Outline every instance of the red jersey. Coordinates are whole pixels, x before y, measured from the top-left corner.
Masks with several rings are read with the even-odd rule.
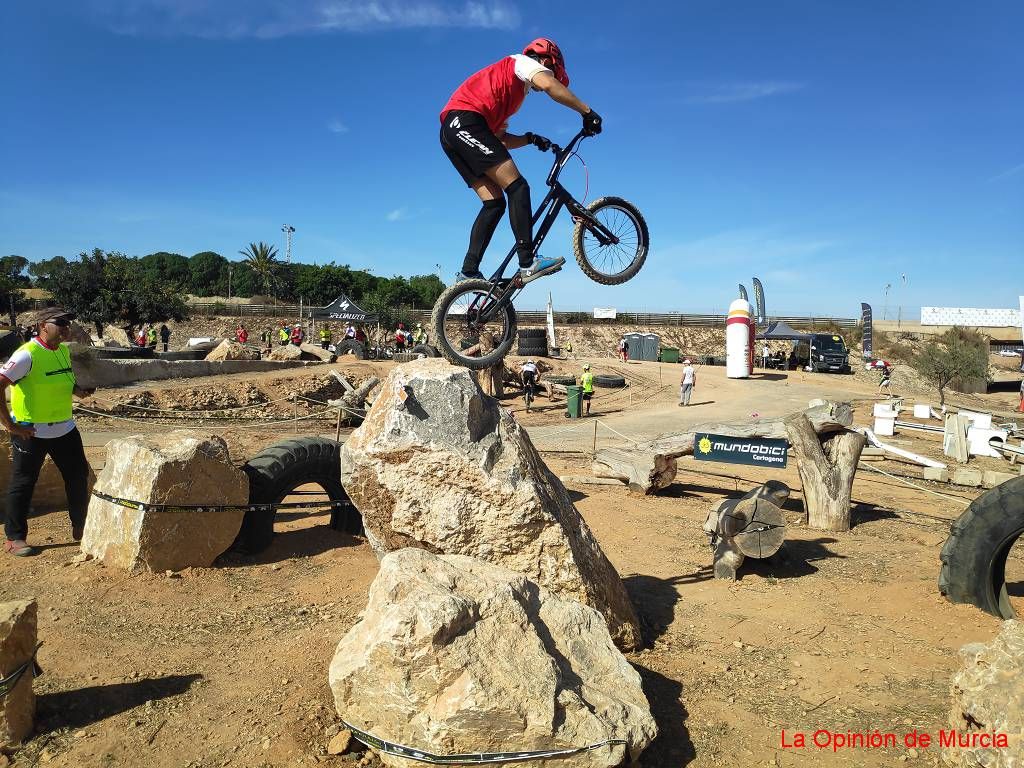
[[[475,112],[483,116],[492,132],[498,134],[502,127],[521,106],[529,89],[532,77],[540,71],[551,71],[527,56],[517,54],[508,56],[472,75],[457,88],[440,113],[440,121],[450,110],[465,110]]]

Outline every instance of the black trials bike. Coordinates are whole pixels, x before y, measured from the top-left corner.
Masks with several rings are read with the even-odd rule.
[[[535,257],[561,209],[566,208],[575,220],[573,243],[576,260],[585,275],[602,285],[619,285],[634,277],[644,264],[649,249],[649,237],[646,222],[635,206],[620,197],[602,197],[584,207],[557,181],[560,173],[586,134],[581,130],[564,149],[554,144],[550,146],[556,158],[546,181],[549,190],[533,215],[534,235],[532,250]],[[450,363],[474,369],[483,369],[499,363],[508,353],[517,336],[517,323],[513,301],[525,287],[517,270],[508,278],[504,274],[516,253],[514,246],[490,279],[470,279],[457,282],[442,293],[433,307],[432,324],[437,348]]]

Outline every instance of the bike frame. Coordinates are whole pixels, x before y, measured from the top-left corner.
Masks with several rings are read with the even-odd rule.
[[[563,150],[556,143],[551,146],[555,159],[546,181],[549,190],[534,212],[532,219],[534,234],[531,251],[535,257],[562,208],[566,208],[574,218],[581,219],[602,245],[618,244],[619,239],[599,221],[561,185],[558,179],[564,167],[586,134],[581,130]],[[478,315],[479,319],[485,322],[512,301],[524,287],[517,274],[509,280],[504,275],[516,252],[514,245],[489,280],[495,287],[484,299],[496,298],[497,300]]]

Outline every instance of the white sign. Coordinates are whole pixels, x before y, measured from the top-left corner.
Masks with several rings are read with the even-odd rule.
[[[954,325],[972,327],[1014,327],[1022,325],[1022,310],[1014,309],[956,308],[946,307],[921,307],[921,325]],[[1024,300],[1021,307],[1024,308]]]
[[[595,307],[593,310],[593,317],[596,319],[616,319],[617,315],[616,307]]]

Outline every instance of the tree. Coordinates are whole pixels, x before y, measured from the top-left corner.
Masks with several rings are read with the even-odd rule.
[[[184,302],[174,287],[148,280],[139,259],[115,252],[107,253],[96,247],[91,253],[81,253],[78,260],[58,265],[45,279],[44,287],[52,294],[56,302],[75,314],[84,321],[94,323],[98,335],[102,334],[104,325],[115,324],[124,328],[131,338],[136,327],[144,323],[183,319],[185,312]]]
[[[987,339],[977,332],[955,326],[938,337],[930,339],[911,360],[911,366],[938,389],[940,400],[940,405],[944,405],[944,391],[946,387],[958,381],[963,382],[973,379],[986,379],[988,374],[988,353],[989,345]]]
[[[437,299],[446,287],[437,275],[431,274],[429,275],[419,275],[410,277],[408,281],[411,289],[414,291],[417,297],[417,305],[424,308],[432,308]]]
[[[32,279],[34,285],[48,290],[47,283],[54,273],[62,269],[67,266],[68,262],[63,256],[56,256],[56,257],[38,262],[32,263],[28,266],[28,272]]]
[[[201,252],[196,254],[189,259],[189,268],[188,291],[193,295],[203,297],[221,295],[226,287],[228,262],[226,258],[215,252]]]
[[[148,279],[175,286],[180,290],[184,290],[189,283],[190,273],[190,263],[188,258],[179,254],[164,252],[158,252],[140,258],[140,264],[144,273]]]
[[[239,252],[243,256],[250,269],[261,281],[266,294],[271,294],[271,286],[275,281],[275,275],[280,263],[277,259],[277,248],[262,242],[252,243],[245,249]]]
[[[29,261],[23,257],[16,255],[11,255],[0,258],[0,303],[2,310],[8,313],[12,328],[16,326],[18,311],[27,308],[28,304],[24,297],[23,289],[30,286],[30,278],[24,273]]]

